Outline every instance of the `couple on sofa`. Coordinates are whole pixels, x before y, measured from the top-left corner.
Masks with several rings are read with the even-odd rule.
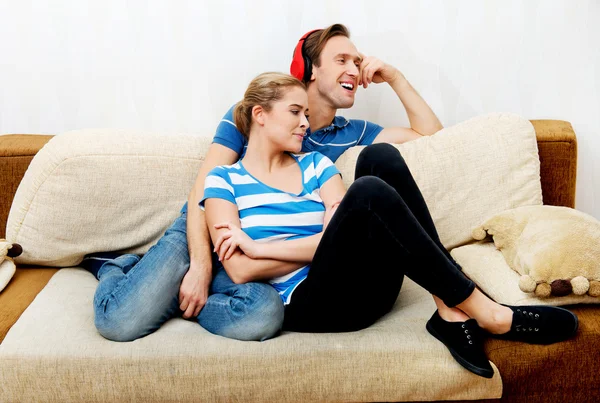
[[[337,24],[305,34],[295,47],[290,75],[278,73],[262,73],[251,82],[242,100],[227,112],[220,124],[182,213],[159,241],[144,255],[106,253],[87,256],[82,264],[100,280],[94,297],[95,323],[99,332],[109,340],[130,341],[154,332],[168,319],[178,316],[194,320],[211,333],[241,340],[267,340],[282,330],[305,332],[348,332],[366,328],[390,311],[396,301],[405,274],[432,294],[437,308],[426,329],[446,346],[461,365],[480,376],[493,377],[493,371],[481,344],[484,333],[500,338],[546,344],[573,337],[579,321],[569,310],[553,307],[515,307],[499,305],[483,294],[465,275],[441,243],[423,197],[401,155],[390,143],[401,143],[438,132],[442,127],[434,113],[397,69],[373,57],[363,57],[350,40],[345,26]],[[351,108],[358,85],[387,82],[397,94],[408,114],[411,128],[384,128],[370,122],[334,116],[338,108]],[[370,145],[363,150],[356,165],[356,179],[347,191],[333,162],[353,145]]]

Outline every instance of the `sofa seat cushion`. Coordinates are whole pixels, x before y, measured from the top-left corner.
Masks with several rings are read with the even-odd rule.
[[[151,335],[129,343],[110,342],[99,335],[94,327],[92,301],[97,282],[90,273],[79,269],[61,269],[13,327],[0,347],[0,393],[6,400],[33,401],[43,394],[48,401],[66,402],[93,401],[310,401],[410,401],[499,398],[502,392],[501,378],[497,371],[492,379],[481,378],[463,369],[451,356],[444,346],[426,332],[424,325],[436,308],[429,294],[407,279],[393,311],[369,328],[358,332],[334,334],[308,334],[288,332],[265,342],[241,342],[212,335],[195,323],[181,319],[172,319]]]
[[[51,277],[58,271],[58,268],[46,268],[18,267],[15,272],[14,276],[3,291],[0,294],[0,344],[9,330],[42,289],[46,286]]]
[[[571,294],[560,297],[538,297],[532,293],[524,293],[519,287],[520,274],[511,269],[508,265],[503,255],[491,241],[482,241],[452,249],[451,254],[462,267],[465,274],[475,282],[479,288],[498,303],[513,305],[566,305],[584,303],[598,304],[598,298],[587,295],[579,295]]]

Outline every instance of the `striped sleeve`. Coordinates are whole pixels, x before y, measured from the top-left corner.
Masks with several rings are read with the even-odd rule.
[[[333,176],[340,173],[337,168],[330,159],[321,153],[315,152],[313,161],[315,169],[315,176],[316,176],[319,188],[321,187]]]
[[[204,187],[204,194],[202,199],[199,204],[204,211],[204,201],[210,198],[216,198],[226,200],[236,205],[235,193],[228,174],[226,170],[221,167],[214,167],[208,174],[205,180]]]
[[[223,117],[218,126],[213,139],[213,143],[219,144],[229,148],[234,151],[239,155],[242,155],[243,150],[246,143],[246,139],[237,128],[234,123],[233,114],[234,104],[226,113]]]

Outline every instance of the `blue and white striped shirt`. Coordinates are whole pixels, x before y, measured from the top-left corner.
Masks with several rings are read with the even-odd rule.
[[[340,173],[330,159],[319,153],[313,152],[305,154],[290,154],[298,163],[302,173],[303,190],[298,195],[273,188],[261,182],[250,174],[244,167],[241,160],[231,166],[219,166],[210,171],[205,180],[204,196],[199,205],[204,209],[204,200],[211,198],[224,199],[238,206],[242,230],[250,237],[259,242],[264,242],[299,239],[322,232],[325,209],[320,193],[320,188],[333,176]],[[299,283],[306,278],[309,270],[309,264],[289,274],[268,280],[279,293],[284,303],[288,305],[292,293]]]

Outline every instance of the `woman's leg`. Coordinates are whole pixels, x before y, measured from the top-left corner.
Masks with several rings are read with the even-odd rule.
[[[404,159],[396,147],[386,143],[378,143],[365,148],[358,157],[355,173],[355,179],[369,175],[378,177],[383,180],[395,190],[403,199],[417,220],[433,241],[444,253],[448,259],[454,263],[457,268],[462,269],[442,244],[427,205]],[[470,318],[460,309],[447,307],[442,300],[434,295],[433,298],[441,318],[447,321],[456,322],[464,322]]]
[[[425,230],[397,191],[381,179],[371,176],[365,176],[356,180],[350,188],[329,225],[316,252],[307,279],[295,290],[290,304],[286,309],[284,329],[315,332],[350,331],[367,327],[390,310],[395,302],[405,274],[430,292],[443,300],[446,305],[453,306],[464,301],[472,292],[475,287],[474,283],[466,278]]]
[[[458,265],[442,244],[427,205],[404,159],[401,155],[397,148],[387,143],[378,143],[366,147],[360,154],[357,160],[355,172],[355,179],[365,176],[375,176],[381,179],[393,188],[402,198],[416,219],[435,244],[444,252],[448,259]]]
[[[104,337],[116,341],[131,341],[154,332],[167,320],[181,315],[178,298],[181,282],[189,267],[189,257],[186,230],[186,213],[177,218],[158,242],[142,257],[135,255],[123,255],[102,265],[98,272],[99,284],[94,297],[95,323],[98,330]],[[260,283],[253,283],[238,285],[226,281],[222,274],[217,274],[211,286],[211,293],[197,320],[205,328],[215,334],[242,340],[263,340],[274,336],[281,327],[283,312],[282,304],[278,294],[271,286]]]
[[[514,340],[520,340],[532,343],[550,343],[570,338],[576,332],[578,321],[576,316],[570,312],[561,308],[528,306],[523,309],[497,304],[476,288],[466,299],[455,307],[434,293],[434,299],[441,317],[444,321],[459,322],[474,318],[479,326],[496,336]],[[461,269],[441,243],[425,202],[404,160],[396,148],[388,144],[376,144],[366,148],[359,157],[356,170],[356,178],[366,175],[376,175],[390,185],[404,200],[416,219],[437,246],[457,268]],[[521,328],[527,328],[524,333]],[[529,330],[534,331],[530,336]]]

